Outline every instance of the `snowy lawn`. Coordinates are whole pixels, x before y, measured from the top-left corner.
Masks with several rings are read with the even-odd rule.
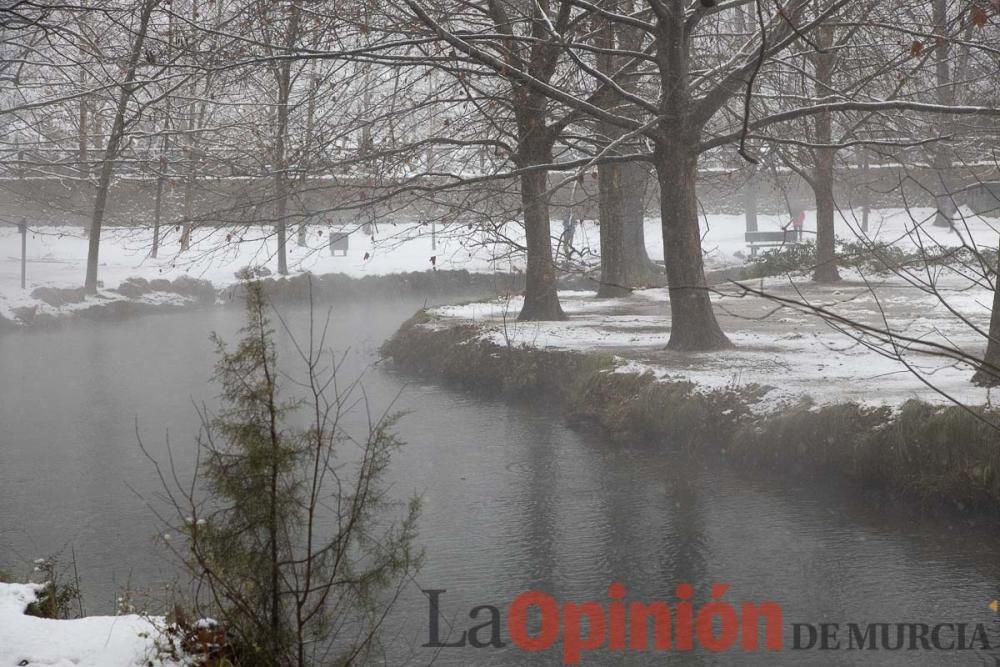
[[[484,335],[498,344],[612,353],[622,360],[621,371],[650,372],[662,378],[689,379],[706,388],[737,387],[755,383],[773,387],[761,409],[766,412],[808,394],[820,404],[853,401],[874,404],[898,405],[911,398],[946,404],[949,399],[923,382],[921,378],[965,404],[982,404],[992,400],[987,390],[971,385],[972,367],[899,342],[899,348],[864,337],[876,350],[844,334],[814,315],[783,306],[763,297],[745,294],[735,285],[721,285],[712,297],[719,323],[735,345],[734,349],[701,353],[677,353],[664,350],[671,329],[666,289],[641,290],[625,298],[598,300],[593,292],[560,292],[560,298],[569,319],[563,322],[516,322],[522,298],[439,308],[432,311],[443,323],[474,322],[484,327]],[[985,350],[984,332],[989,324],[992,292],[947,271],[936,283],[947,304],[895,277],[874,282],[844,271],[845,281],[832,286],[815,285],[807,277],[758,279],[746,285],[788,299],[803,299],[861,323],[883,326],[883,315],[897,334],[950,346],[978,356]],[[899,353],[912,370],[892,356]],[[951,309],[969,321],[964,323]]]
[[[474,272],[512,271],[524,268],[524,257],[502,238],[523,245],[523,229],[512,223],[495,235],[458,225],[441,228],[400,222],[379,224],[370,229],[350,228],[335,230],[318,226],[309,227],[305,246],[298,246],[294,228],[289,230],[289,267],[291,272],[342,273],[356,277],[432,269],[464,269]],[[239,230],[201,228],[194,231],[190,250],[180,252],[178,230],[166,228],[157,259],[149,258],[153,235],[149,229],[106,228],[102,235],[99,276],[105,287],[101,294],[104,299],[124,298],[111,290],[130,277],[174,279],[182,274],[209,280],[217,289],[233,284],[237,270],[250,265],[276,270],[276,241],[271,229],[252,227]],[[20,289],[20,237],[12,226],[0,226],[0,316],[11,318],[12,307],[38,305],[42,312],[53,309],[29,296],[36,287],[80,287],[84,279],[88,241],[79,227],[52,227],[30,228],[27,240],[27,289]],[[710,269],[744,264],[747,254],[742,215],[709,215],[701,221],[706,265]],[[912,249],[916,242],[909,232],[927,222],[933,213],[930,209],[871,211],[870,237]],[[958,224],[962,238],[990,248],[996,248],[996,222],[971,216]],[[599,234],[597,225],[586,221],[575,234],[574,247],[582,256],[584,265],[598,266]],[[646,220],[646,244],[651,258],[662,259],[662,239],[657,219]],[[853,239],[860,226],[860,211],[845,210],[837,225],[840,238]],[[924,227],[935,239],[922,238],[922,242],[950,246],[960,243],[960,234]],[[346,254],[331,255],[328,242],[331,231],[350,233]],[[784,216],[760,216],[758,222],[760,231],[777,230],[788,222]],[[805,222],[805,239],[815,237],[815,211],[808,211]],[[178,300],[166,294],[143,295],[142,300]],[[553,235],[561,233],[561,223],[553,221]],[[92,306],[93,296],[85,304],[63,308]]]
[[[35,598],[40,586],[35,584],[0,584],[0,666],[41,665],[48,667],[178,667],[186,663],[158,657],[155,645],[157,638],[161,636],[162,618],[127,615],[108,617],[90,617],[73,620],[50,620],[25,615],[24,611]]]

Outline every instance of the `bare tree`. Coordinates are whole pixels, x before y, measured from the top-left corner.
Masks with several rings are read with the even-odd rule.
[[[101,230],[104,219],[108,196],[116,160],[125,134],[129,102],[139,85],[136,81],[137,70],[142,56],[152,14],[159,0],[144,0],[140,7],[137,25],[132,34],[131,46],[120,85],[113,123],[104,152],[95,200],[93,215],[91,222],[85,284],[85,288],[91,292],[96,292],[98,285],[98,264]]]

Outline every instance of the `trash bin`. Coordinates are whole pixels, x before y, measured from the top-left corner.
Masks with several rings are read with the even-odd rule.
[[[344,256],[348,255],[349,245],[349,239],[350,233],[345,231],[337,230],[332,230],[329,235],[329,244],[331,257],[339,255]]]

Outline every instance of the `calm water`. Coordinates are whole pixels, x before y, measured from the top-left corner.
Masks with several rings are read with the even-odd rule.
[[[559,664],[558,650],[532,655],[509,649],[427,649],[427,601],[418,588],[444,589],[442,631],[469,628],[468,611],[478,604],[505,608],[520,591],[541,588],[562,601],[604,600],[609,583],[623,582],[632,600],[674,600],[673,586],[687,582],[704,592],[714,582],[730,583],[730,601],[780,601],[787,622],[984,622],[1000,633],[987,603],[1000,595],[1000,535],[992,522],[935,518],[849,494],[816,490],[811,483],[780,486],[694,465],[660,445],[624,447],[566,429],[556,413],[475,398],[437,386],[415,383],[372,364],[378,345],[421,304],[413,301],[335,307],[332,321],[333,345],[348,354],[345,374],[366,373],[365,387],[374,410],[395,406],[411,412],[397,429],[407,444],[394,463],[392,488],[401,498],[417,492],[425,499],[420,531],[427,562],[389,621],[389,664],[504,665]],[[0,337],[0,565],[19,575],[33,558],[74,550],[90,611],[108,611],[123,588],[152,592],[172,572],[152,536],[160,531],[151,507],[162,507],[156,474],[137,446],[136,425],[148,449],[163,460],[168,436],[181,476],[189,469],[198,422],[192,402],[212,402],[216,390],[208,383],[214,361],[210,331],[231,337],[242,321],[239,309],[215,309]],[[969,652],[854,652],[786,651],[780,654],[670,654],[670,663],[690,665],[869,665],[994,665],[993,656]],[[663,654],[585,654],[584,664],[663,664]],[[308,316],[300,310],[285,313],[295,330],[302,331]]]

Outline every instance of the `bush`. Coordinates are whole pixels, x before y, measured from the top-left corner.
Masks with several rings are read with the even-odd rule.
[[[746,278],[756,278],[808,271],[817,264],[816,245],[811,242],[801,244],[790,244],[766,250],[751,258]]]
[[[192,576],[197,595],[191,606],[198,617],[219,620],[209,631],[192,623],[185,637],[225,636],[234,664],[249,666],[359,663],[377,645],[377,630],[392,599],[419,564],[421,556],[413,547],[419,505],[415,499],[402,509],[389,499],[383,480],[393,452],[401,445],[392,432],[393,415],[372,420],[366,436],[357,438],[345,431],[341,419],[357,400],[350,395],[357,382],[342,390],[335,379],[336,359],[327,365],[321,352],[293,341],[309,371],[295,386],[304,387],[305,399],[284,398],[278,380],[285,377],[278,363],[262,284],[254,280],[244,284],[248,320],[234,349],[216,337],[218,352],[215,379],[221,388],[222,409],[212,416],[202,409],[196,478],[189,484],[166,484],[167,474],[160,474],[179,518],[173,528],[187,538],[182,549],[165,542]],[[400,509],[400,520],[388,521],[385,514]]]
[[[922,261],[920,254],[915,251],[908,251],[888,243],[880,241],[867,242],[838,240],[836,246],[837,263],[840,267],[857,269],[864,275],[883,276],[909,264]],[[800,244],[789,244],[776,248],[765,250],[750,260],[747,278],[756,278],[780,275],[791,273],[804,273],[811,272],[817,264],[816,245],[811,242]],[[930,262],[938,261],[940,258],[926,258]]]
[[[25,612],[28,615],[51,619],[67,619],[84,616],[84,612],[81,593],[75,575],[75,558],[73,563],[74,575],[74,583],[66,582],[59,559],[55,556],[47,558],[41,558],[35,561],[35,568],[36,577],[46,586],[38,593],[36,601],[29,604]]]
[[[919,253],[912,251],[908,252],[897,246],[881,241],[866,242],[858,241],[842,241],[838,240],[836,253],[841,266],[859,269],[864,275],[884,275],[920,259]]]

